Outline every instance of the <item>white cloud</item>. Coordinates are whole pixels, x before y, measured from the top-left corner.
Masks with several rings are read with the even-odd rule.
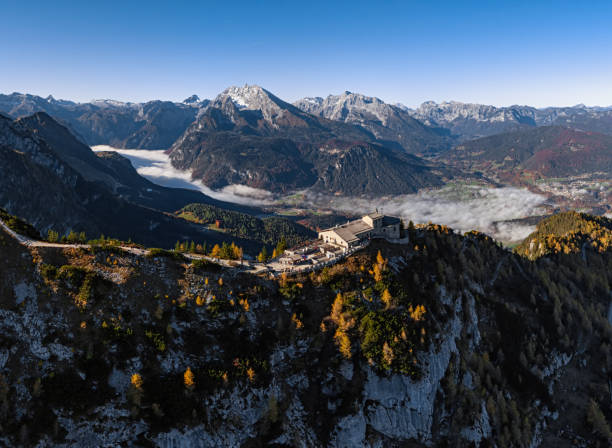
[[[93,151],[111,151],[116,152],[129,159],[134,167],[140,175],[161,186],[198,190],[207,195],[216,199],[234,203],[250,205],[266,205],[272,202],[274,196],[271,192],[242,185],[229,185],[220,190],[212,190],[200,181],[192,179],[190,171],[179,170],[172,166],[169,156],[162,150],[119,149],[104,145],[92,146]]]
[[[512,187],[496,188],[487,188],[450,185],[441,189],[424,191],[411,195],[405,195],[375,199],[350,198],[307,193],[305,206],[310,206],[357,214],[367,213],[377,208],[387,214],[399,216],[417,223],[433,222],[446,225],[463,232],[475,229],[486,233],[501,241],[508,242],[520,241],[530,234],[536,227],[507,221],[546,213],[543,205],[547,197],[526,190]],[[95,146],[94,151],[108,150],[117,152],[126,157],[132,162],[138,173],[157,184],[169,187],[194,189],[219,200],[248,205],[274,205],[276,199],[271,192],[242,185],[229,185],[220,190],[213,190],[196,180],[192,180],[190,171],[181,171],[172,166],[168,155],[162,150],[144,150],[118,149],[107,146]]]
[[[543,214],[545,197],[526,190],[512,187],[496,188],[464,187],[458,188],[450,186],[442,189],[426,191],[416,194],[370,200],[358,198],[342,198],[319,195],[309,197],[313,204],[325,205],[332,209],[359,214],[368,212],[377,208],[387,214],[400,216],[406,220],[411,220],[416,223],[425,223],[430,222],[447,225],[462,232],[475,229],[486,233],[501,241],[508,242],[521,240],[534,230],[534,226],[504,222],[510,220]]]

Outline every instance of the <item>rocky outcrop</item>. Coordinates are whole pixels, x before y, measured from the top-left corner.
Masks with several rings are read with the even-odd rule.
[[[535,126],[564,126],[584,131],[595,132],[612,135],[612,112],[611,108],[589,107],[582,105],[567,107],[556,107],[538,108],[516,105],[505,107],[457,102],[453,101],[438,103],[429,101],[424,103],[416,109],[404,109],[415,118],[430,126],[438,126],[448,130],[461,141],[473,139]]]
[[[417,154],[436,153],[449,148],[452,141],[444,130],[427,126],[411,116],[408,112],[396,106],[388,104],[377,98],[347,91],[339,95],[330,95],[325,98],[306,98],[296,101],[294,105],[306,112],[333,120],[340,121],[356,125],[368,130],[380,141],[397,143],[410,153]]]

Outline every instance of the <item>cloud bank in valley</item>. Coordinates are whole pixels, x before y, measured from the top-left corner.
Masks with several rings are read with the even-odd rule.
[[[411,195],[403,195],[390,198],[369,199],[331,196],[311,193],[307,193],[305,206],[327,209],[348,213],[360,214],[369,212],[377,208],[387,214],[394,215],[419,223],[433,222],[447,225],[462,232],[474,229],[484,232],[501,241],[510,242],[522,240],[534,230],[535,226],[507,221],[544,214],[545,197],[526,190],[512,187],[492,188],[458,186],[448,186],[442,189],[425,191]],[[101,145],[93,147],[94,151],[115,151],[129,159],[139,174],[159,185],[168,187],[193,189],[219,200],[248,205],[274,205],[276,197],[270,192],[241,185],[229,185],[220,190],[211,189],[198,180],[192,180],[190,171],[181,171],[171,165],[169,155],[162,150],[145,150],[119,149]]]
[[[119,149],[104,145],[92,146],[93,151],[111,151],[116,152],[129,159],[136,170],[140,175],[161,186],[198,190],[207,195],[216,199],[234,203],[252,205],[265,205],[272,203],[273,197],[271,192],[242,185],[229,185],[220,190],[211,189],[198,180],[192,179],[190,171],[179,170],[172,166],[169,156],[162,150]]]
[[[526,190],[512,187],[497,188],[463,187],[460,191],[452,187],[447,187],[440,190],[427,191],[416,194],[370,200],[359,198],[343,198],[318,195],[309,197],[313,204],[324,206],[341,211],[359,214],[368,212],[377,208],[387,214],[400,216],[406,220],[412,220],[416,223],[425,223],[430,222],[447,225],[463,232],[475,229],[489,234],[497,239],[507,242],[522,240],[534,230],[535,226],[513,223],[505,221],[543,214],[545,197]]]

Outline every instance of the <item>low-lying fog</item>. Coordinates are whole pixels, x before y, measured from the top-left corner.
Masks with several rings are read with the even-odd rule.
[[[458,186],[451,185],[438,190],[423,191],[415,194],[376,199],[350,198],[307,193],[303,206],[334,210],[346,213],[360,214],[369,212],[377,208],[384,213],[397,216],[419,223],[431,222],[448,225],[457,230],[466,231],[474,229],[484,232],[501,241],[508,243],[522,240],[534,230],[534,226],[507,221],[543,214],[546,212],[544,208],[545,197],[526,190],[512,187],[488,188],[462,185]],[[129,159],[139,174],[157,184],[170,187],[196,189],[214,198],[225,201],[243,204],[274,206],[276,197],[270,192],[241,185],[232,185],[219,190],[213,190],[196,180],[192,180],[190,171],[179,171],[171,165],[169,157],[163,150],[144,150],[118,149],[103,145],[94,147],[94,151],[115,151]]]
[[[453,185],[437,190],[422,191],[417,194],[405,195],[375,200],[356,198],[342,198],[317,195],[310,198],[313,204],[324,204],[328,207],[337,210],[356,213],[367,213],[377,208],[385,214],[398,216],[416,223],[426,223],[430,221],[439,224],[444,224],[463,232],[475,229],[484,232],[505,243],[520,241],[535,230],[535,226],[506,221],[540,215],[547,212],[543,207],[546,197],[533,193],[528,190],[511,187],[489,188],[462,185],[458,187]]]
[[[104,145],[99,145],[91,148],[96,152],[103,151],[111,151],[116,152],[129,159],[134,167],[140,175],[161,186],[198,190],[207,195],[219,200],[248,205],[262,205],[271,204],[273,196],[270,192],[241,185],[233,185],[227,186],[220,190],[211,189],[198,180],[192,180],[190,171],[182,171],[173,167],[168,154],[161,150],[119,149]]]

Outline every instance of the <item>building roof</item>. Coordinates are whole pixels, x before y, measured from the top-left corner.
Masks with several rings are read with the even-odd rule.
[[[366,223],[362,220],[355,220],[343,225],[328,230],[334,231],[340,238],[347,242],[351,242],[359,240],[358,235],[365,232],[372,230],[372,227]]]
[[[383,219],[383,227],[386,226],[397,224],[398,224],[401,222],[400,218],[389,216],[384,216]]]
[[[333,232],[340,238],[348,243],[354,242],[359,240],[362,234],[373,230],[373,227],[366,222],[362,218],[348,222],[346,224],[326,229],[320,232]],[[382,223],[383,227],[401,223],[400,219],[395,217],[385,216],[378,212],[376,212],[365,215],[373,220],[378,219],[383,219]]]
[[[288,263],[294,264],[299,262],[303,260],[302,256],[296,255],[285,255],[281,257],[280,257],[278,261],[283,264]]]

